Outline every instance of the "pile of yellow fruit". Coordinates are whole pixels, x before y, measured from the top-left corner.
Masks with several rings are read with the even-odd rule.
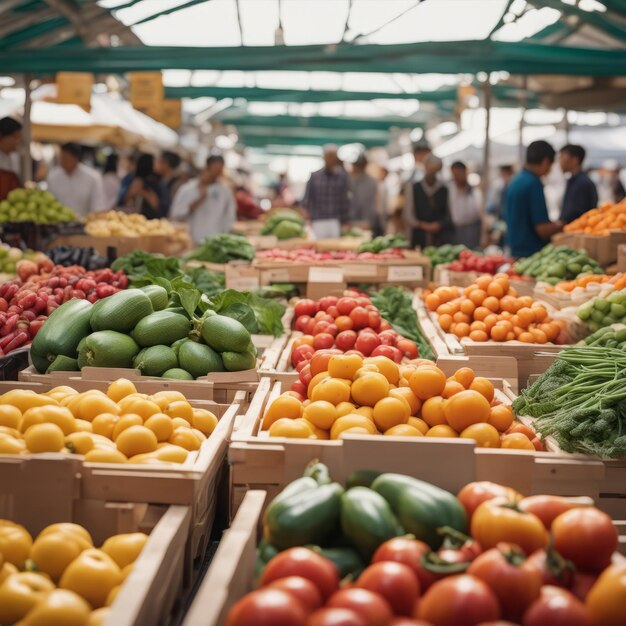
[[[488,379],[476,376],[471,368],[460,368],[449,378],[432,362],[424,361],[420,364],[398,364],[384,356],[364,358],[356,354],[329,355],[324,365],[325,370],[316,372],[308,385],[307,398],[303,401],[290,391],[283,393],[271,403],[264,414],[262,428],[272,437],[327,439],[339,439],[343,433],[419,437],[461,437],[475,440],[479,447],[538,449],[541,443],[530,442],[535,433],[524,433],[526,427],[516,421],[511,406],[494,399],[494,386]]]
[[[88,216],[85,228],[86,233],[95,237],[121,236],[130,237],[136,237],[150,235],[163,235],[172,237],[177,235],[181,232],[175,225],[166,219],[148,219],[141,214],[135,213],[131,214],[118,211],[109,211],[104,213],[99,213]]]
[[[0,520],[0,624],[7,626],[15,624],[21,626],[61,625],[68,626],[99,626],[105,623],[113,603],[123,583],[130,573],[148,538],[144,533],[121,534],[108,538],[99,549],[95,547],[89,532],[80,525],[71,523],[56,523],[42,530],[34,540],[26,528],[9,520]]]
[[[91,390],[81,393],[68,386],[57,387],[45,393],[38,394],[31,390],[14,389],[0,396],[0,454],[19,454],[53,452],[73,453],[83,455],[85,461],[110,463],[179,464],[186,461],[190,451],[198,450],[203,442],[215,429],[219,419],[212,412],[201,408],[194,408],[181,392],[166,390],[150,395],[138,393],[133,383],[125,379],[120,379],[110,384],[107,391]]]

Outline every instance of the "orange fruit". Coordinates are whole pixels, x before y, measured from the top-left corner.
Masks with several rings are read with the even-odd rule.
[[[462,323],[469,324],[471,320],[470,316],[463,313],[459,311],[452,316],[453,318],[453,322],[459,324],[457,323]]]
[[[373,408],[369,406],[362,406],[355,409],[354,413],[362,415],[366,417],[370,420],[373,421]]]
[[[501,448],[512,449],[519,449],[535,451],[535,448],[530,439],[525,435],[521,433],[504,434],[501,439],[500,446]]]
[[[454,329],[454,334],[459,338],[467,337],[470,333],[470,327],[468,323],[460,322],[462,323],[457,323]]]
[[[479,321],[483,321],[491,312],[490,310],[483,306],[478,306],[474,311],[473,316],[474,320]]]
[[[376,366],[378,370],[388,381],[391,384],[397,385],[400,377],[400,370],[398,364],[384,356],[378,356],[374,357],[370,357],[364,360],[364,364],[372,364]]]
[[[514,415],[511,405],[500,404],[495,406],[491,407],[489,419],[488,419],[487,423],[495,427],[499,432],[505,432],[512,424],[514,419]]]
[[[488,309],[493,312],[498,312],[500,309],[500,302],[497,297],[492,296],[488,296],[482,301],[482,306]]]
[[[312,423],[303,417],[303,421],[308,425],[311,430],[313,434],[313,438],[320,440],[328,440],[330,437],[329,431],[319,428]]]
[[[383,433],[386,436],[393,436],[416,437],[421,437],[425,435],[423,433],[415,427],[408,424],[399,424],[390,428]]]
[[[454,375],[454,379],[464,387],[468,389],[475,377],[474,371],[468,367],[463,367],[456,371]]]
[[[423,403],[421,413],[421,418],[426,422],[428,426],[433,426],[447,424],[444,413],[444,408],[445,401],[442,396],[435,396],[428,399]]]
[[[461,313],[466,314],[464,315],[470,316],[475,312],[476,306],[472,300],[465,299],[461,301],[460,308]]]
[[[417,415],[421,407],[421,401],[415,395],[409,387],[397,387],[399,388],[390,390],[389,395],[391,397],[402,398],[408,403],[410,410],[410,415]]]
[[[533,309],[528,307],[524,307],[517,310],[517,315],[519,320],[519,324],[521,327],[528,328],[529,325],[535,322],[535,313]]]
[[[373,420],[377,427],[381,432],[385,432],[390,428],[399,424],[405,424],[410,416],[410,410],[407,402],[397,398],[387,397],[378,401],[374,407],[373,412]]]
[[[388,396],[389,392],[389,383],[386,377],[380,373],[371,372],[363,375],[355,380],[352,384],[350,391],[352,399],[356,405],[362,405],[372,407],[380,400]],[[348,396],[347,400],[351,399]]]
[[[283,394],[277,397],[266,410],[263,420],[263,429],[266,430],[276,421],[282,418],[295,419],[301,416],[303,408],[301,402],[295,397]]]
[[[455,438],[458,437],[458,433],[452,428],[449,425],[442,424],[431,427],[426,433],[425,436],[430,437],[451,437]]]
[[[312,438],[313,432],[306,420],[300,418],[298,419],[293,419],[281,418],[272,424],[269,430],[269,437],[275,437],[298,438]]]
[[[305,419],[318,429],[327,430],[330,428],[338,416],[336,406],[327,401],[322,400],[312,402],[303,410],[302,417]]]
[[[475,284],[478,288],[486,291],[487,290],[489,285],[491,284],[492,280],[491,276],[481,276],[476,279]]]
[[[356,407],[353,403],[349,402],[341,402],[335,407],[337,416],[338,417],[351,413],[355,411]]]
[[[320,400],[324,400],[331,403],[335,406],[342,402],[346,402],[350,400],[350,384],[343,379],[333,378],[323,380],[317,384],[310,395],[310,399],[314,402]]]
[[[443,303],[439,296],[435,293],[431,293],[425,297],[425,303],[427,307],[430,311],[434,311]]]
[[[505,290],[502,285],[502,284],[496,281],[492,281],[487,288],[487,292],[488,296],[492,296],[498,299],[502,298],[504,296]]]
[[[526,343],[535,343],[535,338],[532,332],[526,331],[520,333],[517,338],[520,341]]]
[[[547,337],[544,331],[540,329],[536,328],[534,328],[530,330],[534,338],[536,344],[537,343],[541,343],[539,344],[547,343]]]
[[[473,439],[476,441],[477,447],[492,448],[496,448],[500,447],[500,435],[497,429],[493,426],[487,423],[479,423],[468,426],[460,433],[460,437],[463,438]]]
[[[328,372],[331,377],[351,380],[356,372],[358,370],[363,366],[364,360],[357,354],[351,354],[349,355],[332,355],[328,363]]]
[[[508,332],[507,328],[502,325],[496,324],[491,328],[490,332],[490,336],[492,340],[501,342],[506,340]]]
[[[349,429],[357,427],[359,428],[363,428],[370,434],[377,434],[376,428],[373,422],[363,415],[355,414],[348,414],[337,419],[333,425],[330,432],[330,438],[334,440],[339,438],[342,433]]]
[[[477,307],[482,305],[487,295],[485,291],[481,289],[473,289],[469,294],[469,298]]]
[[[485,331],[481,330],[472,330],[469,334],[469,338],[473,341],[478,342],[482,342],[486,341],[490,338],[489,337]]]
[[[477,391],[486,398],[486,400],[490,403],[493,399],[495,391],[492,383],[487,378],[481,377],[475,377],[471,384],[469,388],[472,390]]]
[[[455,394],[465,389],[462,384],[455,380],[448,380],[446,384],[442,393],[443,398],[449,398]]]
[[[469,389],[456,394],[447,400],[443,408],[446,421],[455,431],[461,432],[470,425],[488,421],[490,413],[490,406],[488,401],[479,392]]]
[[[409,417],[407,423],[409,425],[415,428],[423,434],[425,434],[429,430],[429,426],[423,419],[415,417]]]
[[[446,376],[439,368],[427,366],[420,366],[418,369],[411,373],[408,379],[410,388],[418,399],[425,400],[434,396],[441,395],[445,387],[446,381]]]
[[[443,314],[439,316],[438,321],[440,326],[444,332],[448,332],[453,322],[453,319],[451,315],[447,314]]]

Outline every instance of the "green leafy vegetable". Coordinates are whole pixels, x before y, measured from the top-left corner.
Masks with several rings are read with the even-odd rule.
[[[131,284],[136,287],[135,282],[139,281],[148,277],[159,277],[169,280],[185,274],[181,268],[180,259],[173,257],[166,257],[137,250],[131,253],[120,257],[114,261],[111,267],[114,271],[123,270],[129,277]]]
[[[408,242],[405,236],[399,233],[395,233],[374,238],[372,241],[366,242],[360,245],[357,250],[358,253],[367,252],[378,253],[388,249],[406,247]]]
[[[255,249],[245,237],[241,235],[225,233],[209,238],[200,246],[186,256],[186,260],[196,260],[214,263],[226,263],[233,260],[243,260],[250,261],[254,259],[255,253]]]

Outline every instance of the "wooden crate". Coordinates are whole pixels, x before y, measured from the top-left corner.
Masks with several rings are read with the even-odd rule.
[[[626,244],[620,244],[618,247],[618,254],[616,268],[616,272],[626,272]]]
[[[433,274],[433,282],[438,286],[454,286],[464,288],[474,283],[475,281],[481,274],[475,271],[454,271],[449,269],[448,265],[440,265],[435,266]]]
[[[266,500],[266,494],[262,491],[249,491],[245,496],[230,528],[225,532],[212,562],[184,619],[182,626],[223,626],[226,622],[227,615],[231,607],[244,595],[253,589],[254,584],[258,527]]]
[[[601,463],[582,457],[565,457],[561,455],[513,450],[477,448],[473,440],[347,435],[340,440],[318,440],[271,438],[260,432],[261,421],[267,407],[282,391],[282,384],[263,379],[247,412],[239,421],[238,429],[233,435],[229,453],[231,480],[231,512],[236,510],[248,489],[264,489],[272,497],[287,483],[300,476],[308,463],[315,458],[327,464],[336,480],[343,481],[353,470],[366,468],[405,473],[436,484],[456,493],[464,484],[473,480],[496,480],[512,486],[526,494],[549,492],[564,495],[586,495],[597,499],[600,481],[604,479],[604,467]],[[496,380],[497,392],[503,402],[509,401],[505,392],[506,382]]]
[[[618,261],[618,249],[620,245],[626,244],[626,231],[613,231],[608,235],[594,235],[574,233],[563,233],[556,235],[552,238],[553,245],[564,245],[572,248],[584,250],[589,257],[597,261],[600,265],[605,266],[610,265]]]
[[[125,255],[137,250],[149,251],[150,246],[146,237],[127,237],[121,236],[97,237],[86,235],[63,235],[56,238],[49,243],[47,247],[50,249],[58,246],[91,247],[100,255],[106,257],[109,248],[114,249],[117,257]]]
[[[219,419],[218,426],[197,452],[191,454],[184,464],[159,466],[84,462],[83,457],[57,453],[12,455],[0,454],[0,499],[24,516],[24,501],[42,503],[32,523],[46,525],[43,511],[64,507],[66,514],[71,513],[76,493],[82,499],[105,502],[116,502],[183,505],[191,507],[191,518],[187,551],[189,577],[194,564],[204,553],[208,544],[216,510],[216,493],[223,474],[229,441],[240,406],[236,404],[221,404],[204,400],[191,400],[192,406],[211,410]],[[31,389],[39,394],[54,388],[55,383],[11,383],[0,383],[0,393],[17,388]],[[109,382],[83,381],[82,385],[73,385],[78,390],[97,389],[106,390]],[[164,389],[163,385],[145,383],[140,391],[150,394]]]

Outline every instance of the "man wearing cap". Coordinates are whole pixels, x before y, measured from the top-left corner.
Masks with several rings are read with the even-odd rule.
[[[349,223],[350,213],[349,178],[337,155],[337,145],[326,145],[324,149],[324,168],[312,173],[307,185],[303,200],[303,204],[308,212],[314,234],[316,239],[337,238],[341,236],[341,226]]]

